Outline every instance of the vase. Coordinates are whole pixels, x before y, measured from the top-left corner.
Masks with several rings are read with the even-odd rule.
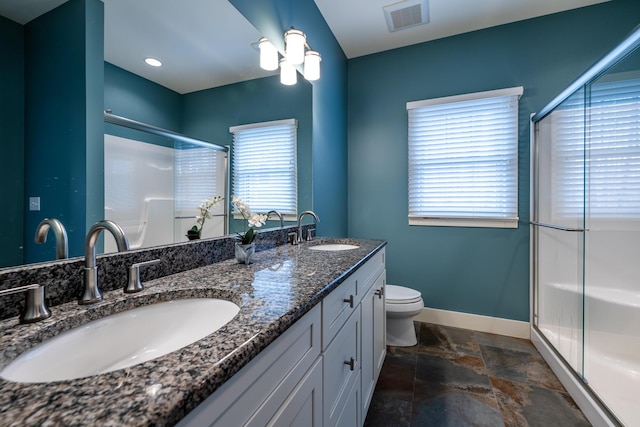
[[[246,244],[236,243],[235,248],[235,257],[238,262],[244,264],[251,264],[253,255],[255,251],[255,243]]]
[[[200,232],[192,230],[189,230],[188,229],[186,237],[187,236],[189,240],[195,240],[200,239]]]

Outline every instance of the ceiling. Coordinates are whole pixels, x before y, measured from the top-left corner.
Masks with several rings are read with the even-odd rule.
[[[258,67],[258,52],[255,45],[261,36],[227,0],[103,0],[105,7],[105,60],[113,64],[181,93],[185,93],[271,75]],[[414,3],[428,1],[428,23],[393,32],[388,30],[383,7],[397,2],[393,0],[314,0],[348,58],[356,57],[557,12],[604,2],[609,0],[408,0]],[[0,14],[22,24],[62,4],[67,0],[0,0]],[[160,68],[148,67],[142,60],[148,56],[156,57],[165,64]]]
[[[429,15],[429,23],[389,33],[384,14],[383,6],[400,3],[396,0],[314,0],[348,58],[356,57],[481,29],[604,2],[610,0],[427,0]],[[418,3],[411,0],[408,4]]]

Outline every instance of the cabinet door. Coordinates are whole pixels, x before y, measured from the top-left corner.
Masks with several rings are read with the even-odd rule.
[[[331,344],[324,353],[323,360],[324,370],[323,374],[324,426],[335,426],[343,410],[344,405],[350,391],[357,379],[358,390],[361,386],[359,377],[360,365],[360,306],[358,306],[355,313],[350,316]]]
[[[362,332],[361,336],[362,342],[361,384],[362,392],[362,406],[363,416],[366,415],[384,359],[386,352],[386,319],[384,305],[385,299],[384,295],[385,271],[383,270],[376,279],[361,303],[362,323]]]
[[[266,426],[288,426],[295,427],[299,426],[312,427],[322,427],[322,360],[319,358],[307,374],[290,395]]]
[[[383,270],[376,280],[373,287],[374,293],[374,299],[373,322],[374,326],[373,335],[373,351],[374,373],[374,383],[377,382],[386,354],[386,313],[385,309],[386,293],[386,270]]]
[[[330,424],[331,426],[344,427],[362,426],[364,414],[360,412],[361,402],[361,398],[360,377],[353,384],[347,395],[346,394],[344,404],[334,424]]]

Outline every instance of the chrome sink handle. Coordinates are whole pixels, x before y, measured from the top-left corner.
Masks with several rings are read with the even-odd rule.
[[[129,268],[128,282],[124,289],[124,293],[136,293],[142,291],[144,288],[140,280],[140,267],[158,263],[162,260],[158,259],[153,259],[155,260],[146,261],[132,264]]]
[[[35,284],[27,285],[0,291],[0,296],[3,296],[18,293],[25,292],[25,306],[19,318],[19,323],[33,323],[47,318],[51,316],[51,313],[46,304],[44,293],[45,285]]]

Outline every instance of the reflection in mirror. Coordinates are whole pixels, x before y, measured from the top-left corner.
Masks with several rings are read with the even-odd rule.
[[[42,15],[18,22],[16,17],[0,18],[0,58],[3,64],[0,92],[4,100],[0,117],[4,141],[0,161],[0,181],[2,209],[0,216],[0,267],[53,260],[53,241],[38,246],[32,241],[35,228],[44,217],[60,218],[69,233],[69,256],[82,256],[86,230],[95,222],[105,218],[105,206],[104,135],[109,134],[122,138],[137,139],[113,131],[113,126],[103,124],[103,110],[112,109],[115,114],[225,146],[233,144],[228,129],[235,125],[291,118],[298,119],[299,210],[311,209],[311,84],[302,81],[294,87],[281,87],[277,75],[266,74],[258,66],[258,51],[251,44],[262,36],[228,3],[194,0],[187,3],[170,0],[143,0],[132,2],[89,0],[37,0],[50,6],[41,11]],[[131,47],[140,45],[130,29],[157,43],[147,47],[157,53],[168,47],[181,54],[179,64],[203,63],[210,68],[192,75],[173,75],[173,81],[200,85],[175,87],[159,80],[160,69],[147,70],[144,78],[126,63],[100,55],[102,42],[105,53],[119,51],[138,64],[149,52],[135,52]],[[238,41],[246,54],[244,59],[229,56],[230,41]],[[166,34],[171,43],[159,42],[149,35],[151,28]],[[224,31],[224,37],[196,36],[212,28]],[[185,224],[173,225],[172,236],[183,238]],[[40,197],[40,210],[29,210],[29,197]],[[113,32],[129,37],[114,47],[111,41]],[[195,213],[181,214],[179,208],[173,216],[191,216]],[[223,72],[226,80],[211,80]],[[169,146],[173,152],[190,150]],[[132,210],[123,197],[119,203]],[[28,7],[17,1],[15,8]],[[114,14],[110,8],[118,6],[119,12]],[[172,14],[170,7],[181,9]]]
[[[122,227],[128,237],[131,249],[138,249],[181,242],[194,238],[209,238],[226,234],[225,190],[227,186],[227,157],[226,148],[186,138],[166,138],[171,133],[105,113],[105,121],[116,124],[123,122],[131,136],[127,138],[105,133],[105,218],[115,221]],[[104,246],[104,252],[117,252],[116,240],[107,235]],[[198,232],[190,238],[189,231],[195,224]],[[205,212],[200,211],[207,203],[212,204]],[[112,132],[123,129],[114,126]]]

